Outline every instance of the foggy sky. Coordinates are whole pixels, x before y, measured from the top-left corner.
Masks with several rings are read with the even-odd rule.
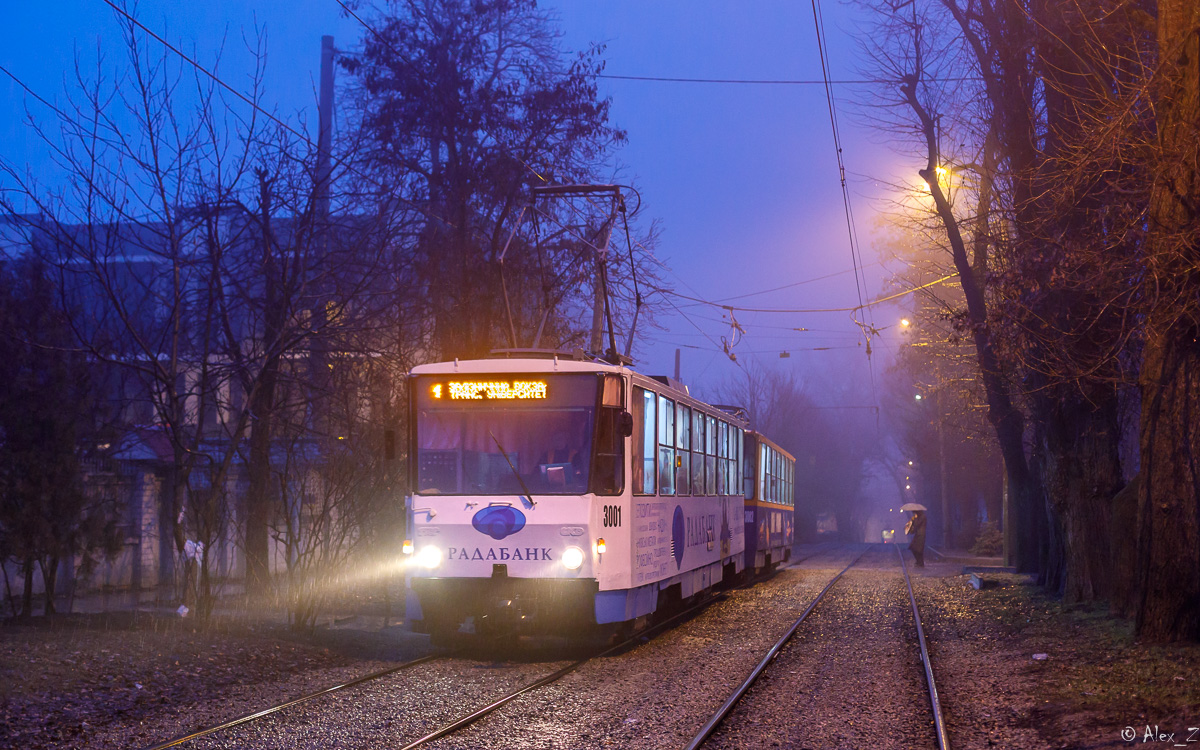
[[[817,85],[732,85],[602,80],[600,91],[613,99],[612,120],[629,133],[629,143],[618,156],[624,168],[612,178],[637,183],[650,216],[660,219],[663,230],[658,256],[671,270],[663,275],[683,294],[714,301],[822,277],[819,281],[729,302],[747,307],[842,308],[858,304],[824,87]],[[822,79],[811,5],[783,0],[756,3],[622,0],[595,2],[559,0],[542,4],[559,14],[565,49],[578,50],[594,42],[607,43],[608,75],[738,79]],[[268,43],[267,100],[281,118],[315,127],[315,87],[321,34],[333,34],[339,48],[354,48],[364,29],[332,0],[265,2],[143,0],[137,7],[141,21],[209,65],[223,45],[220,73],[233,87],[248,87],[249,59],[242,36],[262,26]],[[26,3],[10,6],[0,33],[0,63],[47,99],[62,101],[77,56],[93,68],[98,46],[113,63],[124,53],[113,11],[100,0],[72,0],[61,3]],[[747,330],[733,348],[740,362],[792,368],[841,388],[822,397],[832,402],[870,404],[874,401],[862,339],[847,312],[788,315],[736,312],[737,321]],[[670,374],[676,346],[682,348],[683,380],[704,393],[739,370],[719,349],[735,335],[721,309],[674,299],[685,317],[672,311],[658,319],[662,330],[642,329],[635,355],[643,372]],[[870,178],[895,179],[906,166],[855,118],[847,86],[836,87],[846,165],[864,265],[864,300],[879,293],[883,269],[872,243],[881,187]],[[7,159],[53,184],[54,172],[45,149],[22,123],[24,108],[48,122],[49,114],[0,72],[0,148]],[[848,7],[828,1],[823,7],[833,80],[858,78],[853,16]],[[884,376],[899,336],[891,328],[873,342],[876,388]],[[881,328],[894,324],[897,308],[883,307],[862,315]],[[816,347],[839,347],[829,351],[804,351]]]

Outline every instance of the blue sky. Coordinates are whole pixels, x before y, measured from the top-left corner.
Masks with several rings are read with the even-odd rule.
[[[649,213],[663,223],[660,259],[672,269],[667,277],[682,293],[714,300],[824,277],[819,281],[737,300],[736,304],[759,307],[840,308],[858,305],[824,87],[669,83],[603,80],[600,91],[613,98],[613,121],[628,131],[630,141],[619,157],[626,168],[620,177],[636,179]],[[606,42],[607,74],[699,78],[820,80],[821,76],[811,5],[787,0],[656,0],[562,0],[541,3],[558,15],[568,51]],[[282,116],[315,118],[315,87],[321,34],[333,34],[339,48],[355,47],[363,29],[332,0],[179,2],[175,0],[142,0],[137,12],[145,24],[209,64],[223,42],[222,76],[234,86],[247,83],[249,58],[241,39],[258,25],[266,30],[268,46],[267,98]],[[0,31],[0,63],[42,96],[60,101],[76,55],[93,62],[98,44],[113,59],[122,53],[118,26],[103,0],[66,0],[53,3],[22,3],[9,8]],[[739,312],[736,317],[748,333],[735,348],[741,363],[756,359],[769,366],[787,366],[840,387],[828,399],[866,404],[872,400],[866,357],[847,312],[791,315]],[[717,346],[733,332],[719,309],[676,301],[686,315],[667,314],[639,348],[642,370],[669,373],[677,345],[682,348],[684,380],[705,389],[738,372]],[[872,179],[896,180],[906,166],[853,116],[848,88],[836,87],[845,158],[866,271],[865,296],[878,294],[883,271],[872,245],[882,187]],[[7,160],[53,179],[45,150],[20,122],[26,103],[35,114],[45,114],[6,76],[0,75],[0,149]],[[834,80],[859,78],[853,35],[857,27],[851,6],[825,1],[823,12]],[[873,343],[875,380],[881,381],[897,338],[892,328]],[[894,324],[895,309],[875,310],[875,325]],[[804,351],[816,347],[844,347],[828,351]]]

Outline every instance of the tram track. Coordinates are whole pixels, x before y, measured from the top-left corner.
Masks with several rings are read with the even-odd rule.
[[[727,700],[710,717],[686,746],[686,750],[697,750],[705,745],[763,676],[769,666],[777,660],[808,618],[838,581],[863,558],[869,548],[857,556],[828,582],[780,639],[775,643],[742,683],[734,689]],[[917,634],[920,656],[939,750],[949,750],[950,746],[936,686],[926,640],[908,569],[901,550],[897,547],[902,572]]]
[[[473,711],[401,747],[400,750],[409,750],[452,734],[472,724],[497,710],[508,703],[528,693],[551,684],[570,674],[575,672],[589,662],[615,654],[632,647],[653,635],[697,614],[712,605],[727,598],[725,594],[719,593],[704,600],[634,635],[628,639],[595,654],[579,660],[549,675],[503,695],[487,705]]]
[[[701,729],[686,746],[687,750],[696,750],[706,741],[740,701],[746,693],[757,681],[770,663],[776,659],[782,650],[792,639],[800,627],[828,592],[868,551],[864,550],[860,553],[844,568],[831,579],[810,603],[801,615],[793,623],[780,639],[771,647],[745,680],[739,685],[717,711],[709,719]]]
[[[256,721],[323,696],[339,692],[435,661],[450,658],[449,654],[430,654],[392,667],[367,674],[351,680],[323,688],[273,706],[251,712],[229,720],[181,735],[167,741],[144,747],[142,750],[163,750],[184,745],[198,739]]]
[[[673,625],[726,598],[726,594],[717,594],[692,607],[648,628],[629,639],[596,654],[577,661],[545,677],[505,694],[494,701],[459,718],[403,746],[398,750],[410,750],[450,735],[474,723],[523,695],[555,682],[578,670],[591,661],[615,654],[632,647],[652,635]],[[772,577],[781,570],[795,566],[806,560],[829,552],[838,545],[823,545],[806,556],[791,562],[781,568],[754,577],[737,588],[746,588],[760,583]]]
[[[940,750],[949,750],[950,746],[928,650],[927,644],[921,619],[906,561],[900,548],[896,547],[900,560],[906,583],[909,599],[911,603],[925,676]]]
[[[547,675],[521,686],[493,699],[488,703],[402,746],[401,750],[417,747],[453,733],[468,726],[521,696],[553,683],[583,667],[587,663],[634,647],[657,633],[693,616],[710,606],[728,598],[726,593],[717,593],[663,620],[635,633],[621,642],[579,659]],[[140,750],[165,750],[186,745],[194,741],[254,723],[316,699],[345,691],[351,688],[373,682],[419,666],[456,658],[458,652],[445,652],[427,655],[347,681],[326,687],[269,707],[253,711],[219,723],[204,727],[156,744],[145,746]]]
[[[455,720],[406,745],[401,745],[398,750],[410,750],[453,735],[525,694],[546,686],[581,669],[588,662],[615,655],[647,640],[653,635],[699,613],[699,611],[729,598],[730,593],[721,593],[709,599],[643,631],[629,640],[572,664],[546,677],[511,691],[493,702]],[[830,543],[819,546],[804,557],[790,561],[786,564],[748,579],[728,590],[731,593],[752,590],[775,577],[781,572],[797,565],[811,558],[829,554],[841,549],[840,545]],[[864,554],[865,550],[856,556],[856,560]],[[478,746],[499,746],[486,744]]]
[[[573,673],[578,672],[588,663],[606,657],[616,655],[624,650],[631,650],[653,636],[685,619],[692,617],[707,607],[734,596],[744,596],[736,588],[728,592],[711,597],[608,648],[599,649],[594,653],[585,656],[540,677],[536,672],[525,674],[519,683],[510,682],[509,686],[502,688],[503,693],[489,698],[484,682],[475,686],[474,708],[460,709],[466,711],[457,717],[446,718],[444,713],[440,726],[430,729],[431,725],[424,723],[427,719],[409,725],[408,731],[398,736],[394,735],[388,746],[405,750],[420,747],[446,737],[452,746],[462,746],[461,731],[508,705],[526,705],[528,700],[513,704],[524,696],[535,694],[550,685]],[[820,583],[813,581],[808,590],[812,598],[802,615],[789,625],[787,634],[776,642],[753,670],[750,678],[744,681],[725,702],[720,715],[709,718],[701,735],[697,735],[687,747],[692,748],[701,746],[749,692],[760,693],[758,689],[751,691],[751,687],[764,672],[771,673],[777,670],[766,668],[778,659],[797,632],[808,633],[808,639],[812,636],[811,630],[802,626],[814,610],[824,611],[824,607],[818,608],[832,590],[840,591],[842,587],[834,587],[846,574],[857,566],[870,551],[881,551],[879,547],[868,547],[860,551],[847,550],[854,558],[846,565],[846,552],[834,556],[830,553],[846,549],[839,547],[812,550],[811,554],[792,561],[780,568],[776,573],[795,568],[806,560],[822,556],[830,557],[829,563],[845,566],[813,597],[812,593]],[[413,667],[433,663],[441,659],[451,660],[462,654],[453,652],[430,655],[314,692],[269,708],[253,712],[176,738],[167,742],[146,747],[144,750],[158,750],[183,745],[200,738],[226,731],[231,733],[222,739],[218,746],[233,747],[253,736],[256,730],[251,730],[249,734],[244,734],[240,731],[232,731],[273,715],[291,716],[284,710],[316,698],[344,691],[348,688],[374,681],[392,685],[382,678]],[[925,667],[927,684],[933,685],[933,676],[923,631],[919,623],[919,617],[906,564],[901,556],[901,567],[904,573],[909,601],[914,610],[914,620],[918,623],[919,641],[922,647],[922,663]],[[935,710],[939,746],[944,750],[949,748],[939,706]],[[511,726],[512,714],[505,711],[504,718],[496,728],[490,721],[480,725],[489,727],[483,736],[494,735],[499,727]],[[302,710],[295,720],[285,718],[286,723],[296,726],[307,726],[310,719],[306,719]],[[900,593],[893,584],[887,607],[895,611]],[[685,642],[693,645],[697,640],[696,635],[684,635]],[[532,715],[529,709],[523,708],[517,711],[517,716]],[[681,726],[685,731],[674,736],[681,739],[687,737],[689,733],[685,726]],[[549,694],[556,695],[570,688],[555,689]],[[719,733],[724,737],[729,725]],[[716,700],[721,700],[718,693],[711,696]],[[880,560],[873,560],[870,566],[878,564]],[[845,600],[839,605],[843,608],[848,604]],[[572,679],[563,684],[576,684]],[[765,645],[771,641],[762,641],[759,646]],[[824,622],[823,627],[830,627],[829,622]],[[325,709],[321,709],[321,714],[328,713]],[[819,564],[824,567],[827,562],[823,561]],[[813,692],[818,692],[821,687],[816,687]],[[931,694],[936,697],[936,687]],[[788,619],[779,624],[787,625]],[[358,697],[346,700],[358,701]],[[848,593],[839,597],[844,600]],[[207,740],[202,746],[209,747]],[[913,680],[918,679],[913,671]],[[733,722],[734,727],[741,720]],[[389,686],[386,690],[396,690]],[[488,745],[488,741],[484,740],[484,745]],[[483,739],[475,734],[476,739]],[[271,735],[260,735],[265,738]],[[898,581],[893,578],[897,586]]]

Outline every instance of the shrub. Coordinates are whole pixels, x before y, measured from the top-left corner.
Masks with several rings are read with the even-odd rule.
[[[1000,554],[1003,549],[1003,535],[999,528],[998,521],[989,521],[982,526],[978,536],[970,551],[973,555],[992,556]]]

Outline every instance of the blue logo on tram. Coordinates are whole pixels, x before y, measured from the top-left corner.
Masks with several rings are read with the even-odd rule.
[[[677,564],[677,568],[681,567],[681,563],[685,550],[686,533],[684,513],[681,506],[677,505],[673,514],[672,531],[672,553]]]
[[[526,525],[526,519],[523,513],[519,510],[510,506],[501,505],[483,508],[472,517],[472,526],[478,531],[488,535],[494,539],[500,540],[518,532]]]

